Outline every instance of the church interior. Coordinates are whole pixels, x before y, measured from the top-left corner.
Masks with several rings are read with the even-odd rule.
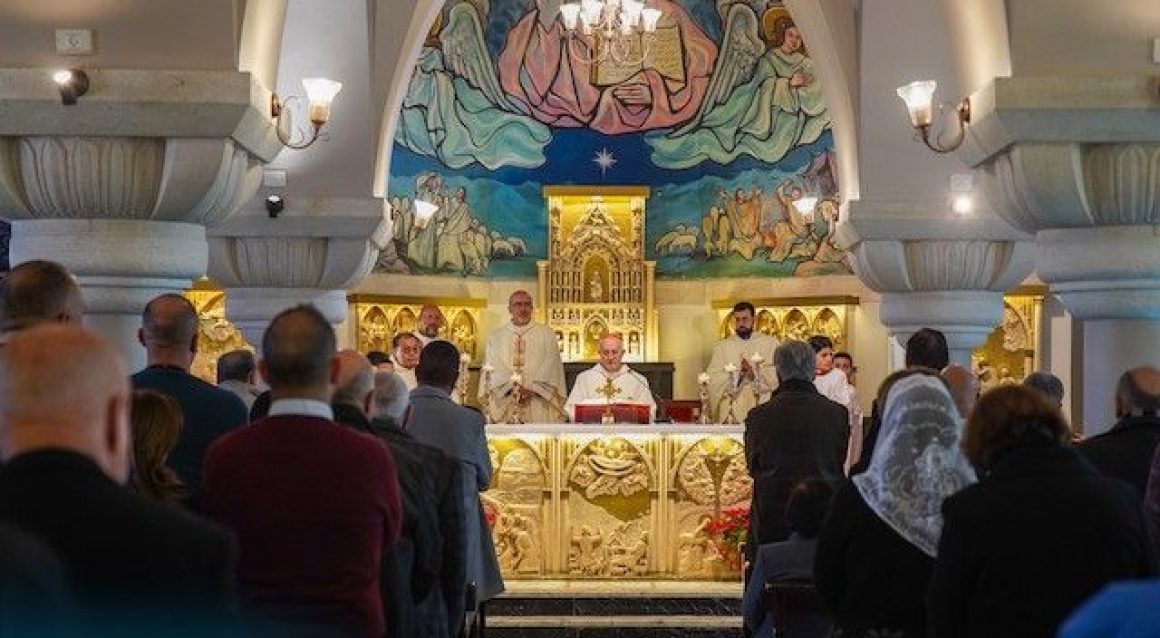
[[[445,319],[439,335],[463,353],[460,395],[475,408],[490,370],[486,339],[508,321],[512,293],[531,293],[535,321],[553,331],[569,383],[599,360],[602,336],[620,334],[624,362],[647,378],[659,406],[655,424],[607,425],[526,422],[488,413],[488,450],[496,474],[483,499],[508,592],[494,604],[486,631],[498,636],[594,635],[619,600],[685,600],[717,610],[674,612],[643,604],[633,618],[639,630],[683,623],[688,635],[738,635],[743,558],[711,546],[705,527],[749,506],[755,488],[746,468],[744,415],[729,419],[703,397],[714,345],[733,334],[735,303],[753,303],[754,331],[785,341],[824,335],[854,362],[858,409],[868,417],[882,379],[903,366],[905,340],[924,327],[944,333],[951,361],[975,373],[984,391],[1049,371],[1065,386],[1061,410],[1077,437],[1102,434],[1116,422],[1115,381],[1126,369],[1160,362],[1160,10],[1154,0],[645,0],[631,28],[583,33],[593,5],[633,6],[633,0],[565,4],[557,0],[5,0],[0,9],[0,271],[36,258],[59,262],[75,274],[86,298],[85,324],[114,344],[132,372],[146,365],[137,333],[146,302],[163,293],[183,293],[200,314],[195,375],[215,383],[218,356],[237,349],[259,350],[270,319],[291,305],[313,303],[336,329],[340,348],[390,352],[395,335],[416,331],[423,306],[436,305]],[[554,597],[598,601],[591,619],[556,611],[521,612]],[[320,103],[304,79],[341,82]],[[549,631],[528,620],[561,615]]]

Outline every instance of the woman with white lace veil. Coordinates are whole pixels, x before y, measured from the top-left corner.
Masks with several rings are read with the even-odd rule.
[[[976,481],[975,473],[959,446],[963,424],[944,381],[937,376],[919,371],[895,382],[886,399],[879,441],[867,470],[843,486],[837,493],[819,542],[815,572],[817,588],[835,616],[837,634],[845,638],[863,636],[911,638],[925,635],[924,599],[942,526],[941,506],[944,499]]]

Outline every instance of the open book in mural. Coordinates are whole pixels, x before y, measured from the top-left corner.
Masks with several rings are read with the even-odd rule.
[[[587,63],[583,59],[596,53],[582,37],[571,42],[559,16],[559,0],[451,0],[443,10],[424,45],[405,97],[396,133],[388,190],[395,218],[394,243],[379,259],[378,271],[469,276],[535,277],[535,261],[545,256],[547,209],[541,192],[545,185],[645,185],[651,188],[646,225],[650,259],[658,260],[658,277],[783,276],[849,273],[845,254],[833,243],[839,196],[828,116],[806,47],[785,6],[768,0],[648,0],[663,12],[656,34],[632,36],[630,61]],[[427,200],[439,207],[428,227],[414,225],[413,201]],[[806,195],[819,201],[809,222],[792,203]]]

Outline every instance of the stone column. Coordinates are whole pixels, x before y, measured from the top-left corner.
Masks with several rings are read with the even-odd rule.
[[[1017,285],[1031,272],[1033,249],[1028,237],[985,212],[965,219],[951,218],[949,212],[911,204],[863,202],[851,202],[849,219],[840,228],[840,239],[851,251],[852,265],[861,282],[881,294],[880,319],[894,338],[902,345],[916,331],[926,326],[942,331],[946,336],[952,362],[969,367],[971,350],[979,346],[1001,321],[1003,292]]]
[[[239,329],[249,342],[260,349],[261,338],[270,320],[284,309],[303,303],[314,304],[336,327],[347,320],[347,291],[369,274],[380,251],[391,238],[391,227],[382,199],[305,198],[300,201],[287,199],[285,210],[276,218],[271,218],[255,205],[219,225],[209,229],[209,273],[211,278],[226,290],[226,315]]]
[[[1073,356],[1082,357],[1080,378],[1074,379],[1071,391],[1081,402],[1072,418],[1088,435],[1104,431],[1114,420],[1112,398],[1117,377],[1128,368],[1143,364],[1160,364],[1160,111],[1154,78],[1147,76],[1103,76],[1083,79],[1084,91],[1076,91],[1076,77],[1000,77],[971,97],[974,123],[962,156],[985,173],[984,186],[996,210],[1016,226],[1036,236],[1038,274],[1075,319],[1082,322],[1082,343],[1073,347]]]
[[[143,306],[155,295],[186,290],[193,280],[204,275],[206,264],[205,226],[225,218],[257,190],[261,165],[280,150],[267,112],[269,96],[244,73],[211,71],[89,71],[92,90],[73,106],[62,106],[54,85],[43,70],[0,69],[0,98],[8,115],[0,120],[0,214],[12,221],[11,264],[34,259],[52,259],[72,269],[81,283],[87,303],[86,323],[115,341],[132,371],[144,365],[144,351],[135,338]]]

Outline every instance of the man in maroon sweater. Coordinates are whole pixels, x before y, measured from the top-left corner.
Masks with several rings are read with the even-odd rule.
[[[329,402],[338,367],[335,333],[324,317],[312,306],[297,306],[276,316],[263,336],[261,374],[270,383],[273,401],[267,418],[220,438],[206,455],[204,478],[204,511],[235,531],[242,547],[237,577],[244,609],[294,635],[383,636],[385,624],[379,591],[379,570],[382,554],[399,540],[402,519],[400,493],[395,464],[387,448],[378,439],[335,423]]]

